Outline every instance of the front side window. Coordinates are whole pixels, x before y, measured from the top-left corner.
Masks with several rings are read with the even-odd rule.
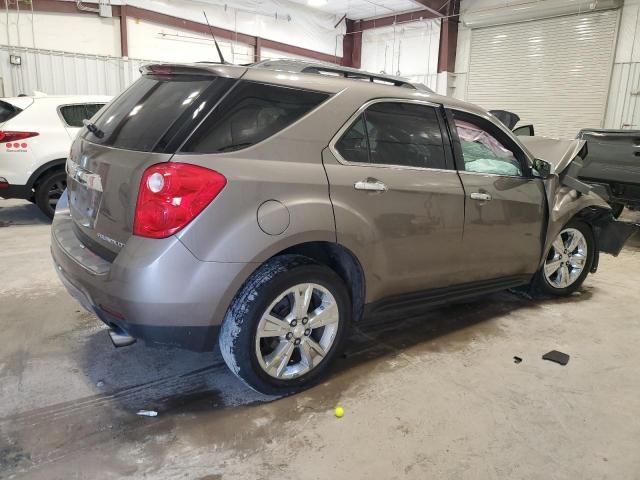
[[[188,140],[182,149],[183,152],[207,153],[220,153],[234,151],[249,147],[277,133],[292,124],[328,98],[329,94],[247,81],[241,81],[203,122]]]
[[[429,106],[403,102],[379,102],[369,107],[347,131],[336,144],[337,149],[344,159],[351,162],[412,167],[446,169],[446,160],[442,134],[436,108]]]
[[[461,147],[464,161],[464,171],[480,173],[510,176],[523,176],[521,164],[515,154],[513,149],[507,147],[493,135],[471,118],[463,115],[454,114],[454,121]]]

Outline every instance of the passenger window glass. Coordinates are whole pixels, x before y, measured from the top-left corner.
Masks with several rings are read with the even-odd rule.
[[[432,107],[407,103],[376,103],[366,110],[365,115],[369,141],[371,162],[377,164],[387,164],[416,167],[422,167],[444,169],[446,165],[443,141],[436,110]]]
[[[353,162],[416,167],[446,169],[446,164],[443,140],[436,109],[428,106],[398,102],[375,103],[365,111],[336,144],[336,148],[345,160]]]
[[[369,155],[367,139],[364,120],[362,114],[352,126],[343,136],[335,146],[344,159],[351,162],[364,163],[369,162]]]
[[[510,176],[522,176],[521,164],[512,151],[506,147],[492,135],[479,126],[465,119],[463,120],[454,116],[455,124],[460,141],[463,155],[465,171]]]
[[[89,119],[95,115],[105,104],[80,104],[76,105],[60,106],[60,112],[66,124],[70,127],[83,127],[83,119]]]
[[[232,91],[193,134],[181,150],[185,152],[214,153],[235,151],[251,146],[277,133],[290,125],[328,98],[328,94],[252,82],[243,81]]]

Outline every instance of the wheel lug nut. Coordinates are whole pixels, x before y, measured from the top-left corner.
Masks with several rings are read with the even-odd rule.
[[[290,332],[286,334],[286,339],[290,340],[293,336],[293,333]]]
[[[307,336],[309,336],[311,332],[311,330],[310,329],[306,329],[304,333]]]
[[[296,339],[294,343],[295,345],[299,345],[300,343],[300,339]]]
[[[293,327],[295,327],[297,325],[297,321],[295,319],[293,320],[292,320],[290,325]]]

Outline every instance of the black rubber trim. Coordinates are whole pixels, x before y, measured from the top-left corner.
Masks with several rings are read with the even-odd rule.
[[[0,188],[0,198],[9,199],[30,199],[33,195],[33,191],[29,186],[25,185],[10,185],[4,188]]]
[[[154,326],[131,323],[125,319],[119,318],[107,312],[99,307],[93,306],[94,310],[99,319],[108,326],[125,333],[138,340],[142,340],[150,344],[161,345],[176,347],[198,352],[211,351],[215,348],[220,329],[220,325],[214,325],[205,327],[201,326]]]
[[[471,298],[528,284],[532,280],[532,275],[519,275],[483,281],[466,283],[459,285],[405,294],[384,299],[365,305],[365,318],[383,315],[406,314],[413,313],[452,302]]]

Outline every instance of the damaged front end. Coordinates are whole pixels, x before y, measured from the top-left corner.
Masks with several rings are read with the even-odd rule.
[[[568,222],[574,218],[583,220],[592,226],[597,245],[597,250],[617,256],[628,239],[640,229],[640,224],[615,220],[608,202],[607,191],[578,180],[578,173],[585,165],[587,146],[584,140],[563,140],[540,137],[520,137],[521,141],[529,150],[534,158],[540,159],[550,164],[550,171],[544,177],[549,216],[543,252],[548,252],[553,241]],[[592,270],[597,269],[597,258]],[[541,265],[547,256],[543,255]]]

